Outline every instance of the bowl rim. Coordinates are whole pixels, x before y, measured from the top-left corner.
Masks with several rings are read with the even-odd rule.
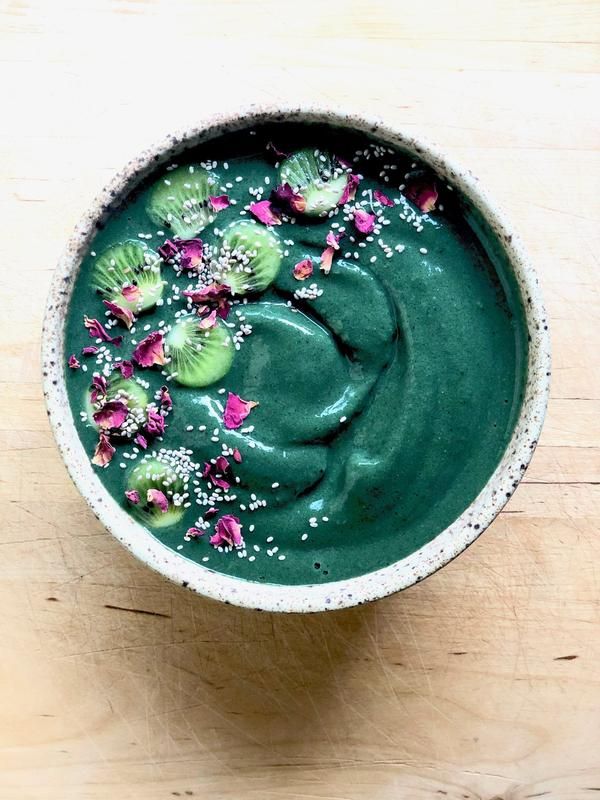
[[[418,583],[460,554],[490,525],[513,493],[531,460],[543,423],[549,395],[551,364],[549,328],[537,276],[511,225],[474,176],[420,135],[387,124],[381,119],[334,108],[311,105],[293,106],[269,106],[250,105],[244,110],[206,117],[201,123],[169,135],[128,162],[96,198],[76,226],[55,269],[48,297],[42,332],[42,359],[43,387],[50,424],[60,452],[75,485],[105,528],[139,559],[169,579],[208,598],[263,611],[312,612],[345,608],[378,599]],[[324,584],[264,584],[223,574],[192,561],[163,544],[122,509],[101,483],[79,438],[67,396],[65,374],[64,326],[74,283],[84,253],[95,232],[97,223],[108,216],[113,202],[124,195],[155,168],[190,147],[223,134],[265,122],[321,122],[349,128],[388,144],[412,152],[470,200],[498,237],[516,277],[525,314],[529,340],[526,388],[518,420],[500,462],[479,494],[453,523],[412,554],[374,572]]]

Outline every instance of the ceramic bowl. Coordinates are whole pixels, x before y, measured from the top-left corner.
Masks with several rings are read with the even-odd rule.
[[[537,278],[514,233],[474,176],[457,166],[434,146],[380,121],[331,111],[306,107],[279,109],[250,108],[247,112],[213,118],[202,125],[168,137],[130,162],[99,196],[77,226],[56,269],[48,299],[43,334],[43,380],[49,418],[58,446],[72,479],[98,519],[124,545],[143,562],[178,584],[214,599],[256,609],[287,612],[311,612],[343,608],[380,598],[419,582],[457,556],[489,526],[515,490],[533,454],[543,423],[549,390],[550,356],[547,322]],[[98,226],[108,214],[111,202],[126,195],[147,174],[186,148],[226,133],[263,122],[284,121],[324,122],[357,130],[388,144],[411,152],[464,194],[483,215],[502,244],[520,288],[530,341],[525,396],[515,430],[498,466],[477,498],[452,524],[421,548],[387,567],[354,578],[317,585],[260,584],[214,572],[166,547],[131,517],[113,499],[98,478],[81,443],[71,413],[66,393],[64,338],[65,321],[72,289],[82,258]]]

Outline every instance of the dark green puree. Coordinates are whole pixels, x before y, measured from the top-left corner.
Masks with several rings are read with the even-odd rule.
[[[189,448],[198,463],[220,455],[223,442],[240,449],[244,462],[235,466],[237,501],[219,506],[221,513],[236,514],[243,524],[247,556],[218,551],[208,543],[211,531],[189,542],[183,536],[203,510],[194,502],[177,525],[150,531],[166,545],[211,569],[254,581],[295,584],[340,580],[382,568],[420,548],[456,519],[475,498],[496,468],[513,430],[523,397],[527,342],[524,317],[514,279],[497,240],[459,194],[438,181],[441,207],[423,219],[421,232],[399,216],[404,205],[384,209],[388,224],[363,248],[348,240],[354,226],[341,218],[289,221],[273,229],[286,251],[276,283],[241,307],[253,330],[236,353],[231,370],[216,385],[196,390],[169,383],[174,405],[163,440],[149,447]],[[278,172],[264,145],[270,140],[287,153],[308,146],[330,150],[349,160],[370,144],[365,137],[319,125],[277,124],[226,135],[176,158],[178,165],[216,159],[215,172],[236,202],[198,235],[209,244],[254,199],[247,190],[270,182],[263,197],[278,183]],[[83,314],[106,321],[101,299],[90,287],[91,252],[84,260],[75,285],[66,327],[66,356],[74,352],[89,371],[66,370],[72,412],[84,447],[92,456],[98,436],[93,426],[79,419],[96,361],[80,355],[82,347],[93,344],[83,324]],[[160,237],[144,211],[149,187],[164,171],[160,171],[131,195],[98,232],[89,250],[100,254],[109,244],[151,233],[147,245],[156,250],[170,234]],[[413,159],[400,152],[351,164],[363,177],[355,199],[370,209],[363,190],[379,188],[394,200]],[[255,426],[251,434],[225,430],[220,417],[226,398],[220,387],[260,403],[243,424]],[[132,452],[131,443],[119,445],[111,463],[97,474],[118,504],[129,507],[123,495],[129,471],[141,460],[123,462],[123,451]],[[317,268],[327,232],[337,220],[347,231],[328,277]],[[169,323],[185,303],[175,300],[139,318],[133,338],[138,342],[163,319]],[[171,284],[187,287],[191,279],[164,264],[165,299],[172,295]],[[291,275],[295,263],[312,256],[315,274],[301,283]],[[114,355],[130,358],[134,346],[126,329],[120,325],[111,332],[125,334],[121,349],[108,345]],[[165,383],[165,375],[157,367],[135,371],[155,389]],[[324,293],[315,300],[296,300],[294,291],[315,282]],[[267,508],[241,512],[239,503],[249,504],[251,492],[267,500]],[[387,259],[377,241],[382,238],[389,246],[404,245],[404,250]],[[378,177],[384,163],[398,165],[388,183]],[[219,428],[220,443],[211,442],[214,428]]]

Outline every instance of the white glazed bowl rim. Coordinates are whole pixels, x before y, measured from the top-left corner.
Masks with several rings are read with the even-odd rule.
[[[60,451],[74,483],[100,521],[135,556],[171,580],[209,598],[254,609],[290,612],[311,612],[344,608],[380,598],[415,584],[448,563],[474,541],[496,517],[514,491],[532,457],[543,424],[550,386],[550,344],[547,321],[536,274],[512,229],[476,179],[421,137],[391,127],[377,119],[312,106],[281,108],[252,107],[230,115],[213,116],[201,125],[171,135],[127,164],[95,200],[74,231],[56,269],[47,302],[42,339],[43,386],[50,423]],[[123,197],[154,168],[186,149],[225,133],[269,121],[323,122],[357,131],[413,153],[456,188],[478,209],[500,240],[519,285],[529,337],[526,394],[514,432],[496,469],[473,503],[448,527],[412,554],[383,568],[348,579],[321,584],[284,585],[253,582],[216,572],[188,559],[163,544],[123,510],[102,485],[79,438],[68,401],[65,380],[64,326],[73,286],[83,256],[97,229],[96,224],[110,214],[110,204]]]

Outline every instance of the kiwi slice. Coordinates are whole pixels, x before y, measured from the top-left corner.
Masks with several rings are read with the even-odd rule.
[[[208,197],[215,193],[214,189],[218,184],[217,178],[199,165],[189,165],[167,172],[152,188],[146,208],[147,214],[156,225],[168,228],[181,238],[190,238],[196,235],[215,219],[215,213],[209,203]]]
[[[283,255],[279,239],[275,233],[264,227],[252,222],[240,221],[231,224],[224,233],[222,244],[222,258],[216,272],[217,280],[230,286],[233,295],[243,295],[250,292],[262,291],[273,282],[279,271]]]
[[[182,385],[196,388],[208,386],[223,377],[229,370],[233,361],[234,349],[233,341],[228,329],[219,320],[213,328],[205,329],[201,328],[201,321],[196,315],[189,315],[180,318],[167,334],[164,343],[165,352],[169,359],[165,367],[174,380]]]
[[[92,286],[101,294],[108,299],[135,312],[147,310],[154,306],[163,293],[163,285],[160,267],[161,260],[158,254],[140,242],[129,240],[109,247],[94,260],[90,281]],[[140,291],[133,300],[127,300],[122,294],[123,287],[132,285],[137,286]]]
[[[184,513],[182,496],[185,491],[185,483],[174,467],[156,457],[150,456],[143,459],[129,474],[127,484],[127,491],[137,491],[140,499],[139,504],[129,504],[129,510],[144,524],[149,527],[162,528],[170,526],[180,521]],[[147,502],[147,494],[149,489],[156,489],[162,492],[168,500],[168,507],[166,511],[162,511],[156,504]]]
[[[119,371],[114,371],[107,379],[106,401],[121,400],[127,404],[129,411],[129,416],[121,430],[112,434],[117,437],[128,438],[134,435],[146,420],[146,407],[150,401],[146,392],[134,378],[123,378]],[[89,390],[86,390],[84,405],[87,415],[87,422],[96,428],[93,418],[93,413],[99,409],[92,404]]]
[[[279,168],[280,183],[287,183],[305,198],[306,206],[303,213],[310,216],[318,216],[323,215],[336,207],[342,195],[347,182],[346,172],[335,161],[329,153],[315,149],[306,148],[293,154],[282,162]]]

